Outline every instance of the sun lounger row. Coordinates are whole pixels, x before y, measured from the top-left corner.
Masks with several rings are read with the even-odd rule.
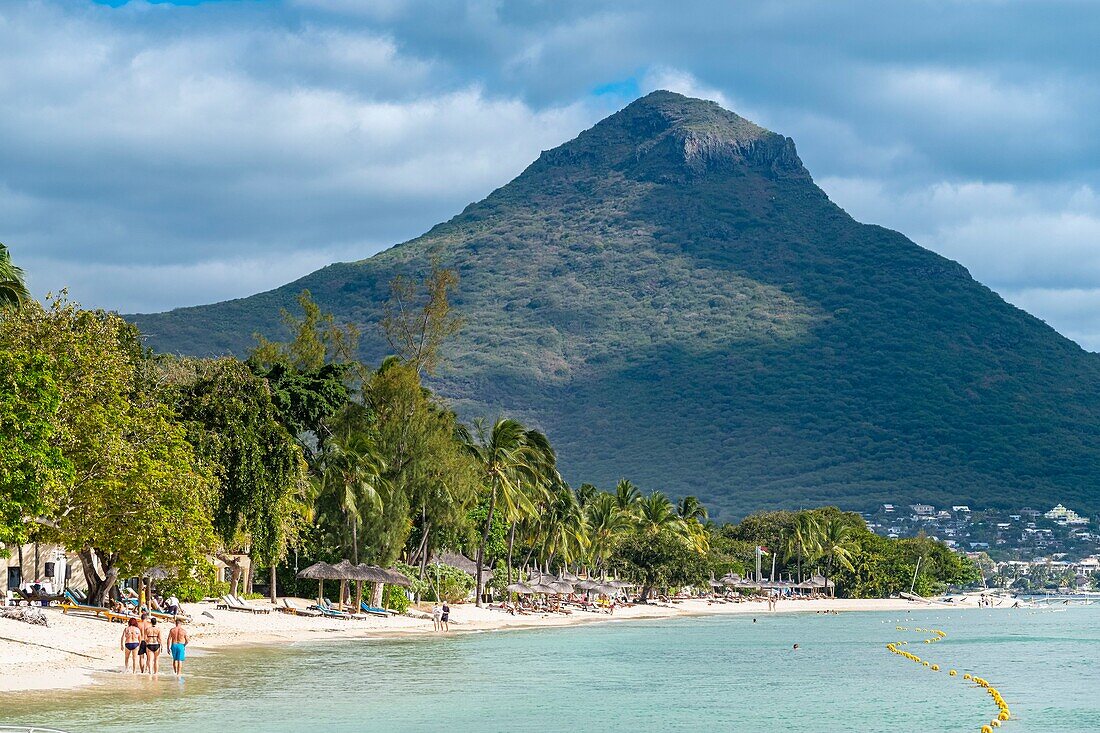
[[[268,614],[272,610],[269,608],[253,606],[236,596],[231,594],[222,595],[220,600],[216,605],[216,609],[223,609],[233,611],[247,612],[255,614]]]

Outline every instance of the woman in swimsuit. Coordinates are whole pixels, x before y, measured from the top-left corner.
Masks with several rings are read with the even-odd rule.
[[[124,669],[133,673],[137,673],[137,650],[140,646],[142,634],[137,619],[131,618],[128,623],[124,628],[120,644],[124,654]]]
[[[448,604],[444,601],[442,608],[441,623],[441,627],[443,631],[449,631],[449,624],[450,608]]]
[[[159,671],[158,666],[158,662],[162,641],[161,632],[156,625],[156,617],[151,617],[145,633],[145,640],[147,655],[147,669],[150,674],[157,674]]]

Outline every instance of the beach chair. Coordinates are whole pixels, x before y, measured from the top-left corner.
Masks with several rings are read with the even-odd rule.
[[[217,604],[215,608],[241,612],[247,612],[255,614],[265,614],[270,613],[270,609],[256,607],[248,604],[234,595],[227,594],[222,597],[222,602]]]
[[[330,606],[318,604],[315,604],[308,607],[312,610],[317,610],[324,618],[337,618],[345,620],[350,620],[352,616],[344,612],[335,610]]]
[[[66,600],[58,605],[66,615],[70,612],[89,614],[111,621],[126,623],[135,616],[127,614],[120,614],[102,607],[79,603],[73,595],[66,591],[64,595]]]
[[[260,606],[256,606],[246,601],[238,596],[230,596],[236,603],[238,607],[247,609],[258,614],[268,614],[271,612],[271,608]]]
[[[290,603],[289,599],[282,598],[283,606],[280,610],[293,615],[312,617],[320,617],[324,614],[319,610],[311,608],[300,608],[296,605]]]
[[[360,607],[363,612],[370,615],[387,618],[393,615],[398,615],[397,613],[389,610],[370,606],[365,602],[361,602]]]
[[[40,605],[47,606],[53,603],[59,603],[68,599],[64,593],[58,594],[45,594],[40,592],[26,593],[17,588],[14,592],[30,605]]]

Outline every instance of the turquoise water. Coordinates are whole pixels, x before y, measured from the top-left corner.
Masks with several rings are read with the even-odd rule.
[[[107,678],[108,684],[75,692],[7,695],[0,699],[0,722],[49,725],[76,733],[220,731],[242,733],[277,731],[420,731],[446,733],[497,731],[597,731],[604,733],[651,731],[976,731],[997,712],[988,695],[961,679],[963,671],[979,674],[998,687],[1017,718],[1001,729],[1016,733],[1100,731],[1100,607],[1050,611],[987,611],[782,615],[750,617],[709,617],[647,622],[617,622],[562,629],[529,630],[382,641],[333,641],[194,656],[184,683],[163,674],[161,681]],[[884,644],[901,639],[911,640],[909,650],[960,674],[953,679],[887,653]],[[943,628],[950,636],[939,644],[920,645],[921,635],[895,631],[895,625]]]

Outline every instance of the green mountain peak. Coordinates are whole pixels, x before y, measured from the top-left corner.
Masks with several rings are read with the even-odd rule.
[[[377,326],[395,274],[422,275],[435,255],[461,277],[454,301],[467,323],[448,350],[448,364],[433,385],[466,417],[508,414],[544,429],[556,445],[567,480],[608,486],[624,475],[645,488],[699,496],[728,515],[760,507],[838,504],[846,508],[918,501],[1008,507],[1062,502],[1082,512],[1100,511],[1100,361],[972,279],[962,266],[920,247],[896,232],[855,222],[814,184],[790,141],[709,102],[659,90],[631,104],[539,158],[514,180],[422,236],[358,262],[332,265],[280,289],[225,303],[133,318],[159,349],[198,354],[245,353],[255,332],[280,335],[279,310],[307,287],[324,308],[363,327],[362,357],[375,363],[388,351]]]

